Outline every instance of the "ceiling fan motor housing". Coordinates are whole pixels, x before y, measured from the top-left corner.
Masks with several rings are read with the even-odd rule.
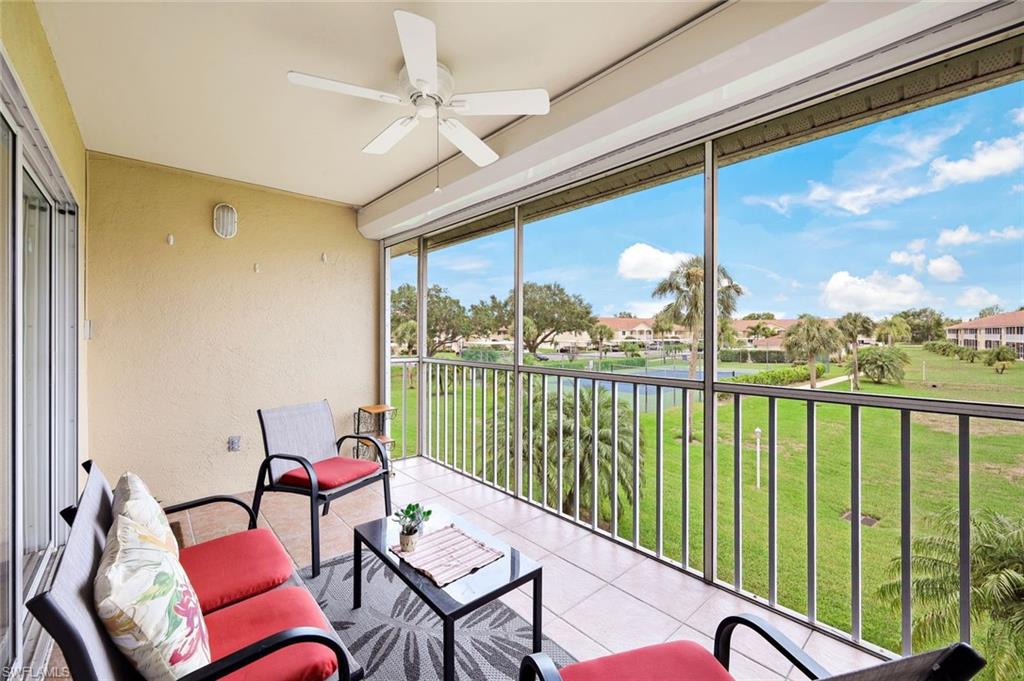
[[[454,93],[454,79],[450,70],[443,63],[437,62],[437,92],[430,92],[425,90],[417,84],[411,82],[408,75],[407,69],[404,65],[399,74],[399,82],[402,90],[413,104],[417,105],[418,110],[421,108],[426,109],[428,104],[430,109],[429,117],[434,115],[434,102],[441,106],[447,104]],[[421,102],[426,98],[428,102]],[[427,113],[418,111],[422,115]]]

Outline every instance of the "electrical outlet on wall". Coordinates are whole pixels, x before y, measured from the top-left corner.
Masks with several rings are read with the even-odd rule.
[[[228,441],[228,452],[236,452],[240,451],[240,436],[229,436]]]

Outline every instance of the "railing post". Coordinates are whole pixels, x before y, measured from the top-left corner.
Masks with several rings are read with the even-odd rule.
[[[912,536],[911,518],[912,506],[911,455],[911,411],[903,409],[900,413],[901,447],[901,627],[902,653],[905,657],[913,653],[912,637],[912,593],[911,570]]]
[[[861,414],[859,405],[852,405],[850,416],[850,446],[851,468],[850,480],[851,508],[850,514],[851,530],[851,636],[854,642],[860,642],[862,633],[861,534]]]
[[[580,435],[580,387],[578,378],[573,378],[574,431],[574,446],[573,450],[574,454],[573,501],[573,516],[575,521],[579,523],[580,517],[580,444],[581,440]]]
[[[777,420],[777,399],[769,396],[768,401],[768,540],[768,581],[769,601],[772,606],[778,605],[778,578],[777,538],[778,533],[777,522],[777,439],[778,435]]]
[[[598,527],[599,503],[598,497],[599,491],[598,479],[599,469],[598,463],[599,441],[599,392],[600,388],[598,382],[595,378],[592,382],[592,431],[591,464],[592,468],[591,475],[591,528],[596,531]]]
[[[958,424],[959,516],[959,613],[960,640],[968,645],[971,641],[971,562],[970,545],[971,531],[970,486],[970,417],[961,414]]]
[[[742,579],[743,549],[742,545],[743,533],[742,527],[743,489],[742,426],[742,397],[738,392],[734,397],[734,431],[733,435],[734,443],[734,510],[734,587],[736,591],[742,591]]]
[[[633,480],[632,491],[633,544],[634,548],[639,548],[640,540],[640,435],[639,391],[642,384],[634,383],[632,387],[633,394],[632,405],[633,409],[632,420],[632,476]]]
[[[618,539],[618,459],[619,455],[618,446],[618,384],[612,380],[611,387],[611,435],[612,439],[611,484],[611,505],[612,509],[611,532],[613,538]]]
[[[659,384],[656,388],[656,472],[656,553],[661,558],[664,553],[664,517],[663,501],[664,491],[664,436],[663,431],[664,427],[663,408],[663,387]]]
[[[806,475],[807,487],[807,594],[808,620],[814,623],[817,619],[816,612],[816,531],[817,527],[816,518],[816,402],[808,400],[806,404],[806,421],[807,467]]]

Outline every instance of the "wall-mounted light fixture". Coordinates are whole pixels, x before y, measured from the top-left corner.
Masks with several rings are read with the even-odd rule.
[[[236,236],[238,231],[237,220],[237,212],[235,208],[228,204],[224,203],[219,203],[214,208],[214,232],[223,239],[230,239]]]

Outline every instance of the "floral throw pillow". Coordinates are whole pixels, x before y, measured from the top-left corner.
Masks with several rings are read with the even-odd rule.
[[[179,554],[179,548],[166,515],[141,478],[130,472],[126,472],[120,478],[113,492],[112,511],[113,516],[122,515],[147,528],[152,535],[158,538],[176,558]]]
[[[149,529],[125,516],[116,516],[109,533],[94,583],[94,597],[97,613],[116,646],[147,681],[168,681],[179,678],[210,663],[211,657],[207,630],[195,592],[176,556],[167,550],[164,538],[153,535]]]

